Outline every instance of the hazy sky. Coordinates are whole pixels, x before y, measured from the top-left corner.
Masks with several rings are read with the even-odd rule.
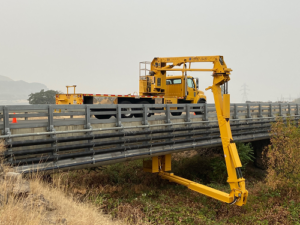
[[[155,57],[223,55],[227,66],[233,69],[229,86],[232,102],[242,102],[242,84],[248,84],[248,100],[277,100],[282,97],[300,97],[300,73],[297,68],[300,64],[300,0],[281,1],[275,0],[246,1],[236,0],[187,1],[169,0],[113,0],[107,1],[93,0],[0,0],[0,74],[18,80],[44,83],[51,89],[65,91],[65,85],[78,84],[78,92],[124,94],[138,92],[138,63],[145,60],[150,61]],[[190,73],[194,76],[200,78],[200,89],[205,90],[212,82],[211,73]],[[209,90],[207,94],[209,102],[214,101]]]

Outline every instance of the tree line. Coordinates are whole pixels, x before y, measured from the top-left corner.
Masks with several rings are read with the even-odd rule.
[[[28,99],[27,99],[29,102],[29,104],[55,104],[56,102],[55,97],[56,99],[56,94],[58,94],[61,92],[53,90],[49,90],[45,91],[43,88],[40,92],[32,93],[30,94]]]

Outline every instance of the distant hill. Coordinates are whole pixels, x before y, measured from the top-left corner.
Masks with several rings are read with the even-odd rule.
[[[3,81],[13,81],[13,80],[7,77],[0,75],[0,79],[1,83]]]
[[[15,81],[8,77],[1,75],[0,76],[0,103],[1,105],[6,104],[28,104],[28,95],[32,93],[38,92],[42,89],[46,90],[48,89],[45,84],[37,83],[29,83],[21,80],[19,81]]]

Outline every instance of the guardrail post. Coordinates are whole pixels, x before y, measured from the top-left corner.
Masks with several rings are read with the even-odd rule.
[[[185,122],[190,122],[191,121],[190,118],[190,110],[191,104],[185,104],[186,110],[186,117]],[[190,123],[186,124],[186,127],[191,127],[192,125],[193,124]],[[187,139],[192,138],[189,136],[187,137],[185,138]],[[190,133],[193,131],[189,130],[188,133]]]
[[[87,129],[91,129],[90,116],[91,118],[90,113],[90,106],[88,105],[86,105],[85,110],[85,127],[83,128]]]
[[[290,117],[291,115],[291,106],[292,105],[288,104],[288,113]]]
[[[164,107],[165,111],[166,118],[165,123],[169,124],[171,124],[167,126],[167,128],[171,128],[173,127],[170,119],[171,115],[170,105],[166,104],[166,107]],[[150,156],[152,153],[151,147],[149,148]],[[168,132],[169,136],[170,135],[174,132],[170,131],[172,132]],[[167,140],[171,141],[172,139],[173,138],[168,138]]]
[[[121,114],[122,116],[121,112],[122,113],[121,109],[121,105],[119,104],[115,105],[117,106],[116,111],[116,117],[117,121],[116,125],[117,127],[121,127],[122,126],[121,119]]]
[[[165,110],[166,120],[165,122],[168,123],[172,122],[170,120],[170,105],[166,104]]]
[[[147,105],[143,105],[143,119],[142,124],[144,125],[148,125],[147,116],[148,118],[148,106]]]
[[[273,117],[273,112],[272,103],[270,103],[269,106],[269,115],[267,116],[272,117]]]
[[[54,132],[55,131],[53,121],[53,107],[50,105],[48,105],[48,126],[47,130],[50,132]],[[52,155],[54,156],[58,156],[57,142],[56,135],[54,134],[50,134],[50,136],[53,140],[53,143],[51,143],[51,147],[53,147],[53,150]],[[53,162],[53,164],[57,165],[58,158],[56,158]]]
[[[54,130],[53,119],[53,110],[51,106],[52,105],[48,105],[48,125],[47,130],[51,132],[52,131]]]
[[[279,107],[279,116],[282,116],[282,104],[280,102]]]
[[[207,104],[205,102],[204,107],[202,120],[204,121],[208,121],[208,115],[207,110],[208,112],[207,108]]]
[[[250,104],[247,104],[247,114],[246,118],[252,118],[250,108]]]
[[[7,106],[4,106],[3,109],[3,119],[4,129],[3,134],[10,134],[9,121],[9,110]]]
[[[238,119],[238,115],[237,106],[238,105],[234,104],[234,113],[233,117],[234,119]]]
[[[260,102],[259,107],[259,113],[258,117],[263,117],[262,112],[262,106]]]
[[[85,123],[84,128],[87,129],[92,129],[92,128],[90,120],[91,116],[90,111],[90,107],[89,105],[85,105]],[[87,136],[92,136],[92,131],[89,131],[84,134]],[[87,151],[93,151],[95,150],[92,148],[94,147],[89,147],[88,149],[87,147]],[[93,142],[94,138],[91,141],[89,138],[88,143],[91,144]],[[92,161],[94,158],[94,152],[93,153]]]
[[[186,117],[185,121],[188,122],[190,122],[190,105],[188,104],[186,104]]]
[[[11,133],[9,123],[9,110],[7,106],[4,106],[3,109],[3,123],[4,127],[3,134],[6,135],[11,135]],[[11,146],[12,142],[12,140],[9,136],[9,138],[5,138],[5,144],[8,146],[7,151],[10,155],[10,157],[9,161],[11,162],[13,161],[13,157],[12,144]]]
[[[116,107],[116,121],[117,119],[116,126],[118,127],[122,127],[121,119],[122,117],[122,106],[121,104],[117,104]],[[125,132],[124,131],[124,129],[120,129],[116,132],[121,133]],[[124,147],[124,146],[125,141],[123,140],[124,142],[123,144],[118,144],[119,147]],[[126,139],[125,138],[125,136],[121,136],[120,138],[119,136],[119,140]],[[126,148],[124,148],[124,155],[126,159]],[[92,158],[94,162],[94,151],[93,153],[93,158]],[[132,108],[131,109],[132,111]]]
[[[25,120],[28,120],[28,117],[25,117]],[[25,112],[25,114],[28,114],[28,112]]]

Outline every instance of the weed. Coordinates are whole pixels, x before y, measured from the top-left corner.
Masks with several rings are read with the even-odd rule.
[[[254,151],[250,143],[245,144],[240,142],[237,142],[236,144],[238,151],[239,156],[243,167],[242,168],[243,171],[247,170],[246,169],[246,167],[249,162],[253,162],[254,158],[255,159],[254,155]]]

